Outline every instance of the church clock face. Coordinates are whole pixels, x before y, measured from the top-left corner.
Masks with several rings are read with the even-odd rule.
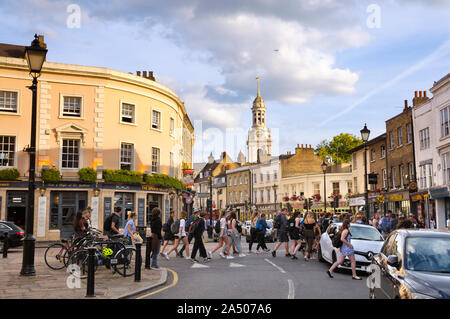
[[[263,133],[264,134],[262,130],[257,130],[256,132],[256,136],[259,138],[263,137]]]

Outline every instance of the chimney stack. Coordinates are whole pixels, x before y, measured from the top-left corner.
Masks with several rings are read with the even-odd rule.
[[[147,78],[147,71],[142,71],[143,73],[142,77],[143,76],[145,78]]]
[[[423,91],[419,91],[419,97],[422,98],[423,97],[422,93],[423,95]]]
[[[427,91],[423,91],[425,99],[427,96]]]
[[[415,98],[418,98],[418,91],[415,91]]]
[[[141,71],[136,71],[136,75],[140,77],[141,75]]]
[[[413,107],[417,106],[421,104],[429,99],[427,96],[427,91],[415,91],[415,97],[413,99]]]

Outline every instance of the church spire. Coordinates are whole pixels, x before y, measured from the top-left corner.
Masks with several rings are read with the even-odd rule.
[[[257,84],[257,97],[258,97],[262,96],[260,94],[260,86],[259,79],[261,78],[257,77],[256,76]]]

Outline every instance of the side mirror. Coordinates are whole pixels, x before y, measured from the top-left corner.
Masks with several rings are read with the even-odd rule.
[[[398,258],[396,255],[390,255],[387,260],[387,264],[390,265],[390,266],[398,269],[400,265]]]

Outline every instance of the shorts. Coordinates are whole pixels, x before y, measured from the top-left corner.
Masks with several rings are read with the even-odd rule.
[[[175,236],[171,233],[165,233],[164,235],[164,239],[165,241],[174,240],[175,238]]]
[[[284,242],[289,242],[288,234],[287,231],[279,231],[278,234],[278,241],[283,243]]]
[[[187,236],[181,236],[181,239],[178,234],[175,234],[174,237],[174,239],[178,239],[181,240]]]
[[[293,240],[299,240],[301,239],[300,236],[299,232],[291,232],[289,235],[292,241]]]

